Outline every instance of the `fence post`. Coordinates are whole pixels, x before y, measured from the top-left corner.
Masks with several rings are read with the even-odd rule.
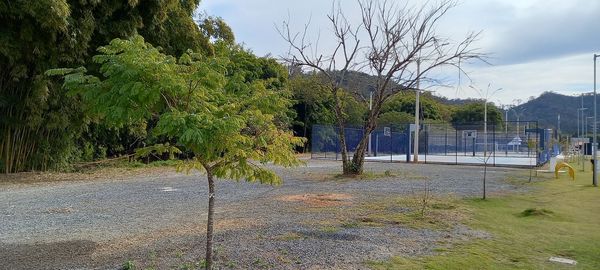
[[[448,140],[448,127],[446,124],[445,129],[445,156],[447,156],[447,152]]]
[[[455,163],[458,164],[458,150],[459,152],[458,145],[458,131],[459,130],[455,129]]]
[[[377,158],[378,154],[378,150],[379,150],[378,148],[379,144],[379,140],[378,138],[379,134],[377,132],[376,136],[376,140],[375,155]]]
[[[466,140],[467,140],[465,136],[464,137],[464,133],[463,131],[464,143],[463,148],[464,152],[464,156],[466,156],[467,150],[467,145]]]
[[[506,141],[505,150],[505,157],[509,156],[507,155],[508,151],[508,142],[509,144],[508,135],[508,122],[509,121],[505,122],[506,127],[505,128],[505,143]]]
[[[493,164],[494,168],[496,166],[495,161],[497,144],[496,141],[496,134],[495,129],[496,125],[494,125],[492,126],[493,134]]]
[[[427,127],[424,125],[423,125],[425,129],[425,144],[426,142],[425,150],[425,154],[424,161],[425,165],[427,163],[427,159],[429,144],[429,131],[430,125],[427,125]]]
[[[392,149],[393,141],[393,133],[390,127],[390,134],[389,138],[390,142],[390,162],[393,162],[393,147]]]
[[[411,140],[412,135],[410,129],[410,124],[408,124],[408,125],[406,133],[407,134],[406,137],[407,138],[406,142],[405,149],[407,149],[406,154],[406,162],[409,163],[410,163],[411,149]]]

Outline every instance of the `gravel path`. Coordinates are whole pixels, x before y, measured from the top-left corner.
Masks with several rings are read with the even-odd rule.
[[[420,255],[432,253],[440,239],[479,237],[476,232],[460,227],[447,230],[418,229],[399,226],[340,227],[337,221],[351,214],[361,202],[393,196],[412,194],[423,189],[427,181],[435,194],[465,197],[480,196],[483,167],[373,163],[366,163],[367,171],[381,174],[388,169],[394,176],[368,180],[334,178],[341,166],[339,162],[310,160],[306,166],[292,169],[275,169],[284,178],[284,184],[277,187],[241,182],[219,181],[217,185],[217,209],[216,254],[218,265],[223,268],[330,269],[340,268],[359,269],[365,268],[365,260],[384,260],[393,255]],[[0,183],[0,269],[116,269],[127,260],[133,260],[140,266],[161,269],[195,265],[202,257],[203,252],[207,188],[203,175],[160,174],[121,178],[117,175],[108,179],[80,180],[28,184]],[[520,188],[507,183],[504,179],[524,171],[504,168],[488,168],[488,193],[517,192]],[[313,206],[293,199],[305,198],[306,194],[340,194],[348,197],[342,200],[325,200],[332,205]]]

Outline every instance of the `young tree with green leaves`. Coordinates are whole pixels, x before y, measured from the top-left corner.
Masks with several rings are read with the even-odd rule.
[[[189,51],[178,58],[164,54],[144,41],[140,35],[130,40],[115,39],[107,46],[99,48],[101,54],[94,57],[94,61],[101,65],[100,76],[87,75],[84,68],[50,70],[49,75],[64,75],[64,86],[73,94],[79,94],[88,108],[98,119],[116,127],[150,119],[158,122],[150,134],[157,137],[164,137],[176,142],[175,146],[161,144],[139,149],[136,154],[191,152],[194,157],[181,162],[177,169],[186,171],[197,170],[206,173],[208,182],[208,210],[206,252],[206,263],[208,270],[213,267],[212,250],[215,195],[215,178],[223,178],[270,184],[278,184],[282,181],[276,174],[263,166],[267,161],[282,166],[294,166],[300,164],[294,153],[294,148],[304,142],[285,129],[286,115],[291,105],[287,92],[278,72],[285,70],[274,65],[274,61],[256,57],[236,46],[217,44],[214,56],[207,56]]]

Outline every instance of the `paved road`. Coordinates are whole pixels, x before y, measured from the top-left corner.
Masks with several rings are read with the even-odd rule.
[[[80,246],[84,256],[93,253],[96,245],[143,234],[151,234],[165,228],[172,228],[185,224],[195,224],[205,219],[207,189],[205,177],[201,175],[184,175],[172,173],[121,179],[118,175],[107,179],[81,181],[77,180],[29,184],[0,184],[0,259],[10,257],[8,265],[0,263],[0,269],[42,265],[52,268],[75,268],[72,264],[60,260],[74,259],[68,246]],[[218,181],[217,213],[219,218],[257,218],[273,220],[294,218],[276,209],[282,204],[271,199],[278,196],[309,193],[348,193],[359,197],[392,194],[403,194],[413,192],[424,184],[415,179],[431,178],[433,191],[445,194],[456,194],[462,196],[475,196],[480,195],[482,168],[455,166],[367,163],[367,169],[380,172],[390,169],[399,176],[373,181],[322,181],[323,175],[334,175],[339,169],[340,163],[328,161],[310,161],[306,167],[278,171],[284,178],[284,184],[278,187],[249,183],[229,181]],[[514,170],[502,168],[491,168],[488,190],[492,192],[518,190],[502,180],[508,175],[515,174]],[[58,251],[53,262],[45,256],[31,258],[32,253]],[[24,264],[23,260],[40,260],[39,264]],[[109,266],[100,264],[91,264],[102,269]],[[282,221],[275,226],[286,226],[288,221]]]

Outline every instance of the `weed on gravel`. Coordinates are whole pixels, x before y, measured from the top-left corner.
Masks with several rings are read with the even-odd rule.
[[[430,199],[429,205],[424,210],[422,203],[422,198],[413,196],[395,196],[391,197],[383,198],[367,201],[362,203],[350,211],[354,214],[348,218],[342,225],[343,227],[380,226],[394,225],[399,226],[403,226],[416,229],[423,229],[450,230],[456,225],[464,222],[468,217],[464,208],[457,203],[457,199],[448,197],[435,197]]]

